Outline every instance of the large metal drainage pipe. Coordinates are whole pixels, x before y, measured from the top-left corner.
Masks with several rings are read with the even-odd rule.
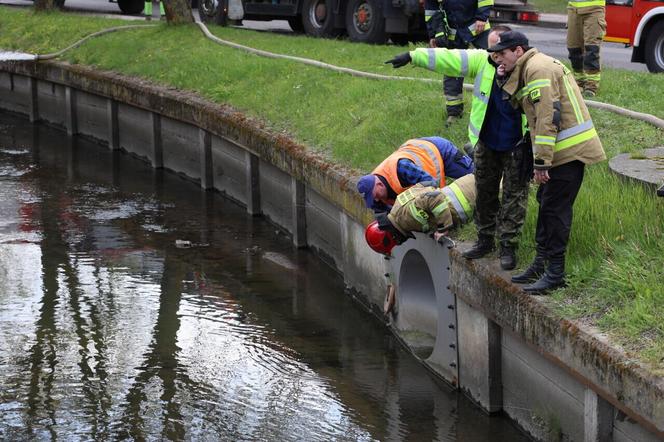
[[[455,296],[449,291],[449,252],[451,245],[440,245],[424,234],[416,234],[416,238],[409,240],[393,250],[393,257],[390,261],[395,285],[397,289],[397,298],[393,326],[396,333],[418,358],[440,375],[454,385],[458,385],[456,314]]]

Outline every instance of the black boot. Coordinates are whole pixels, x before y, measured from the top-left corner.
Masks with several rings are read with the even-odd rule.
[[[565,286],[564,257],[560,257],[556,258],[551,258],[549,264],[541,278],[534,283],[524,286],[523,290],[530,293],[535,292],[544,292]]]
[[[528,268],[527,268],[521,273],[512,276],[511,281],[514,283],[522,284],[529,283],[536,281],[544,274],[546,263],[546,258],[543,252],[538,251],[533,261]]]
[[[490,236],[479,235],[477,241],[472,248],[463,253],[462,256],[467,259],[476,259],[480,258],[493,251],[495,248],[494,238]]]
[[[500,265],[503,270],[513,270],[516,266],[516,258],[515,251],[514,247],[501,245],[499,256],[500,258]]]

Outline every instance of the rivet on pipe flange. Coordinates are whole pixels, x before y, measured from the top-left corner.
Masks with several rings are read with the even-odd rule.
[[[456,347],[457,346],[453,343],[449,345],[450,348],[455,349]]]
[[[451,367],[456,367],[456,363],[454,362],[453,362],[449,364]]]
[[[451,310],[454,310],[454,306],[452,305],[448,305],[447,308]]]
[[[455,329],[455,325],[454,324],[450,324],[448,327],[451,329]]]

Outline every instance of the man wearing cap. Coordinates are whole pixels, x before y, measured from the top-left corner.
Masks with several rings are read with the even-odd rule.
[[[358,181],[357,189],[363,196],[366,206],[376,212],[389,211],[397,196],[410,187],[421,182],[434,182],[440,186],[445,186],[445,176],[456,179],[473,172],[474,166],[472,159],[462,153],[450,141],[440,137],[426,137],[408,140],[376,167],[370,175],[365,175]]]
[[[572,72],[560,62],[529,47],[527,38],[520,32],[513,31],[500,34],[499,42],[488,49],[493,55],[494,60],[509,78],[502,89],[524,110],[529,124],[534,154],[534,181],[539,184],[537,195],[539,207],[535,238],[537,252],[534,262],[522,273],[511,278],[516,283],[534,282],[524,287],[527,292],[541,292],[563,286],[565,254],[571,228],[573,204],[582,183],[585,165],[597,163],[606,159],[602,145]]]
[[[387,62],[398,68],[409,63],[451,76],[475,76],[475,81],[468,130],[468,137],[474,150],[477,202],[474,218],[479,237],[472,248],[464,252],[463,256],[468,259],[481,258],[494,250],[496,233],[500,242],[500,264],[503,269],[510,270],[516,267],[516,248],[526,212],[528,183],[532,176],[528,166],[532,155],[529,144],[520,142],[527,139],[525,119],[519,109],[515,109],[507,96],[503,96],[501,87],[507,78],[497,71],[497,67],[486,50],[458,50],[421,48],[397,56]],[[500,33],[510,31],[509,27],[500,25],[491,29],[488,39],[490,45],[498,43]],[[501,201],[500,194],[501,179],[503,188]]]

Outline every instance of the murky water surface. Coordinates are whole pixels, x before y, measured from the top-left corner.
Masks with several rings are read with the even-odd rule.
[[[201,192],[196,185],[169,173],[157,173],[140,161],[79,139],[73,141],[57,131],[0,113],[0,440],[115,440],[119,439],[158,440],[411,440],[518,441],[524,437],[505,419],[488,417],[438,381],[401,348],[381,324],[350,299],[339,276],[307,252],[294,250],[287,239],[267,222],[247,216],[242,208],[216,194]]]

